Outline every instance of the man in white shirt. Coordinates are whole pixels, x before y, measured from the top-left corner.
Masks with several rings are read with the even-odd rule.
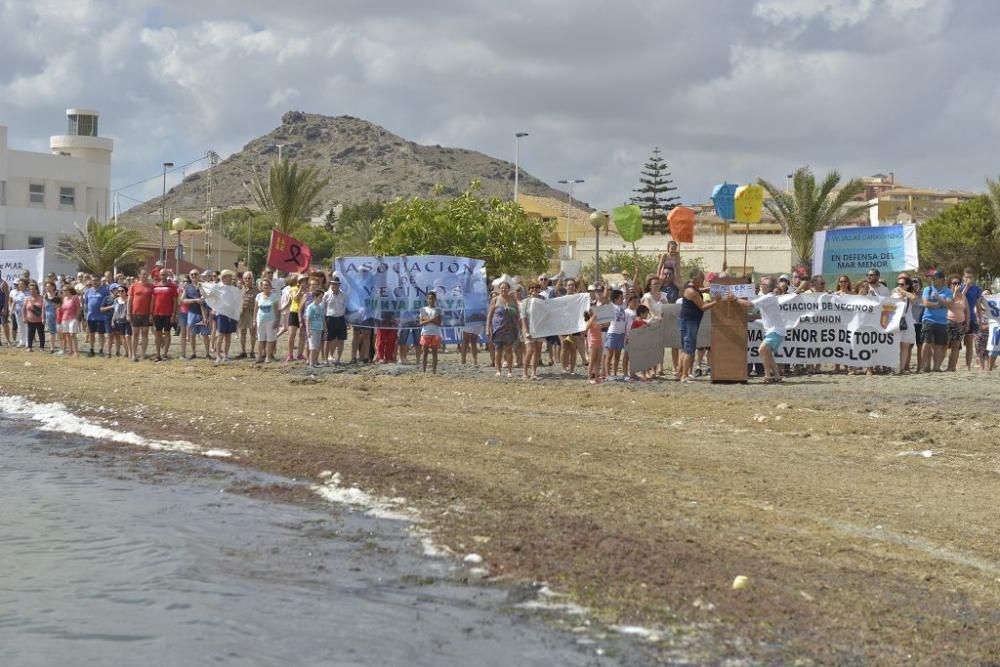
[[[331,280],[329,288],[323,298],[323,305],[325,309],[326,337],[324,348],[325,359],[328,366],[333,361],[337,366],[341,363],[344,345],[347,338],[346,307],[346,296],[341,290],[341,282],[339,276],[334,276]]]
[[[870,269],[866,275],[867,281],[869,284],[869,293],[874,294],[880,297],[890,297],[890,292],[889,288],[880,282],[880,271],[877,269]]]
[[[754,307],[759,311],[764,333],[764,337],[758,349],[765,371],[764,382],[769,384],[782,381],[780,370],[775,360],[774,354],[779,350],[787,333],[784,319],[781,314],[778,296],[774,294],[775,286],[774,279],[766,276],[761,278],[760,287],[761,293],[752,300],[742,299],[737,300],[746,307]]]

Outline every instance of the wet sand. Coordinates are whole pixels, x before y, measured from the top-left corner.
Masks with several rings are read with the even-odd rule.
[[[387,498],[403,498],[439,542],[460,556],[475,550],[491,576],[514,581],[545,580],[608,622],[658,628],[662,656],[684,644],[693,630],[711,636],[686,655],[711,662],[733,657],[771,662],[964,664],[1000,661],[1000,536],[995,518],[1000,492],[996,375],[960,372],[897,377],[821,375],[793,378],[780,385],[679,385],[673,381],[587,386],[583,379],[552,376],[540,383],[496,378],[489,369],[460,368],[453,354],[443,355],[440,376],[420,375],[412,366],[333,369],[310,374],[302,366],[233,364],[215,368],[205,362],[134,363],[28,355],[0,350],[0,386],[2,392],[65,402],[76,411],[160,438],[170,437],[233,450],[240,464],[293,477],[318,480],[323,471],[339,472],[344,483]],[[750,578],[747,589],[731,589],[737,574]]]

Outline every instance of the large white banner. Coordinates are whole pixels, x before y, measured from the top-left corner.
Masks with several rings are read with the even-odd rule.
[[[987,343],[987,351],[992,354],[1000,352],[1000,297],[982,297],[986,307],[986,313],[989,324],[989,329]]]
[[[779,297],[779,304],[787,331],[786,338],[775,355],[776,362],[787,364],[836,364],[854,367],[883,366],[898,369],[899,357],[900,330],[906,303],[899,299],[862,296],[841,296],[826,294],[800,294]],[[760,320],[748,325],[748,362],[758,362],[758,348],[764,336]]]
[[[0,277],[13,287],[25,269],[29,270],[32,278],[41,284],[44,279],[44,249],[25,249],[23,250],[0,250]]]
[[[221,314],[233,320],[239,320],[242,310],[242,289],[234,285],[226,285],[221,283],[201,282],[199,286],[202,294],[209,307],[216,313]]]
[[[550,299],[536,299],[531,303],[528,312],[530,334],[532,338],[543,338],[547,336],[566,335],[582,332],[585,327],[584,313],[590,308],[590,298],[588,294],[576,294]]]

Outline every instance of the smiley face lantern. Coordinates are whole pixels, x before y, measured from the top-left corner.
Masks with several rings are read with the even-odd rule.
[[[738,188],[735,192],[734,198],[735,208],[735,220],[738,222],[749,223],[755,223],[759,222],[761,218],[764,193],[763,187],[756,185],[745,185]]]

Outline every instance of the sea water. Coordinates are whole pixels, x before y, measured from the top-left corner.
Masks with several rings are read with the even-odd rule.
[[[107,440],[44,431],[23,411],[18,415],[0,413],[0,665],[5,667],[102,665],[566,665],[619,664],[571,635],[506,610],[513,606],[510,589],[461,584],[462,565],[440,558],[427,558],[404,522],[376,519],[344,508],[316,509],[255,499],[232,491],[276,481],[225,463],[179,451],[107,447]]]

